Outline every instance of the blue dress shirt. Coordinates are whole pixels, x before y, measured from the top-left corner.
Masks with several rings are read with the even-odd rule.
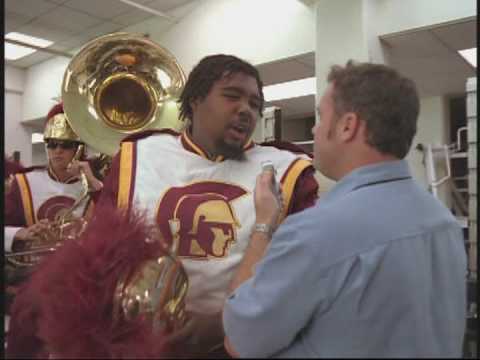
[[[239,287],[227,300],[223,315],[225,332],[233,348],[242,357],[461,357],[466,313],[466,256],[462,231],[456,220],[445,206],[413,181],[405,159],[370,165],[357,169],[342,179],[311,208],[287,218],[274,235],[263,259],[257,264],[254,276]]]

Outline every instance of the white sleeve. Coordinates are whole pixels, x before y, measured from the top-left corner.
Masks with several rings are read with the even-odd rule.
[[[12,251],[12,247],[13,241],[15,234],[23,227],[19,227],[7,226],[5,227],[4,228],[4,251],[6,252],[10,252]]]

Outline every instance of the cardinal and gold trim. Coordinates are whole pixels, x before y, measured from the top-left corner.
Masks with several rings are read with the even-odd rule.
[[[130,201],[131,189],[133,181],[134,171],[134,142],[123,142],[121,145],[120,166],[119,173],[119,182],[117,202],[117,207],[120,209],[128,210]]]
[[[296,159],[290,166],[285,173],[281,181],[281,185],[284,202],[284,206],[282,212],[280,215],[279,223],[280,221],[281,223],[286,216],[290,207],[294,190],[295,185],[300,175],[307,167],[311,166],[311,161],[304,159]]]
[[[215,159],[210,159],[206,151],[202,149],[199,145],[195,144],[193,140],[186,129],[181,135],[181,140],[183,145],[185,149],[198,155],[204,158],[212,160],[216,162],[221,162],[225,160],[225,157],[222,155],[217,156]],[[248,150],[254,146],[254,142],[250,139],[243,147],[244,151]]]
[[[31,191],[27,180],[25,174],[16,174],[16,179],[19,186],[22,203],[24,212],[24,216],[26,221],[27,226],[32,226],[35,222],[35,217],[33,207],[33,203],[31,195]]]

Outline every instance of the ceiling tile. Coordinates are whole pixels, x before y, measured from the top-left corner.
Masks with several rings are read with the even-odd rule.
[[[62,29],[51,27],[50,24],[45,24],[38,21],[33,22],[28,24],[20,27],[18,29],[19,32],[36,37],[39,37],[48,40],[53,41],[55,44],[59,41],[63,40],[69,36],[69,32],[65,31]]]
[[[278,100],[265,103],[265,107],[272,106],[277,106],[281,108],[282,112],[282,119],[288,119],[297,118],[300,116],[314,116],[315,112],[315,95],[309,95],[305,96],[294,98]]]
[[[124,26],[116,23],[108,22],[104,21],[106,22],[103,22],[99,25],[93,27],[81,33],[83,34],[91,39],[97,38],[97,37],[111,33],[120,31],[123,27]]]
[[[8,12],[8,10],[5,14],[5,33],[11,32],[12,31],[16,31],[20,26],[24,25],[33,19],[33,17],[15,13],[13,12]]]
[[[8,12],[13,12],[24,16],[31,17],[35,17],[41,15],[50,11],[59,5],[42,0],[5,0],[5,10]]]
[[[69,37],[57,43],[56,45],[59,50],[68,51],[79,49],[85,45],[90,41],[100,36],[119,31],[122,29],[122,25],[117,24],[109,22],[103,22],[102,24],[91,28],[86,31],[81,32],[81,34],[74,36]]]
[[[48,53],[38,51],[34,53],[23,58],[16,60],[12,62],[12,65],[23,68],[27,68],[31,66],[39,63],[49,59],[55,56],[55,55]]]
[[[303,64],[313,69],[313,73],[314,72],[315,66],[315,52],[311,52],[306,54],[295,57],[294,60]]]
[[[78,11],[73,10],[66,7],[60,6],[55,9],[47,14],[43,15],[35,21],[41,24],[51,24],[51,26],[69,32],[77,32],[84,31],[94,26],[101,24],[102,20]]]
[[[397,57],[409,58],[413,56],[417,58],[443,56],[449,52],[448,48],[436,39],[434,35],[427,30],[421,30],[417,31],[413,31],[408,33],[385,37],[381,40],[386,43],[392,56]]]
[[[195,0],[155,0],[148,3],[144,5],[150,8],[164,12],[166,12],[173,9],[184,5],[188,3],[195,2]]]
[[[132,1],[136,2],[135,3],[147,6],[147,4],[156,1],[154,0],[130,0]],[[120,1],[122,0],[118,0],[116,1]]]
[[[315,70],[309,66],[295,60],[295,57],[290,59],[281,61],[258,65],[257,68],[259,70],[261,78],[265,85],[269,85],[279,83],[306,78],[310,77],[315,76]]]
[[[460,50],[475,47],[477,43],[477,25],[476,20],[473,20],[464,22],[447,25],[432,29],[431,32],[450,48],[450,49],[455,50]]]
[[[125,14],[114,17],[109,21],[127,26],[133,25],[146,20],[156,15],[154,15],[150,13],[143,10],[134,10]]]
[[[92,16],[104,19],[110,19],[116,16],[127,13],[135,9],[135,8],[131,6],[121,2],[118,0],[80,0],[82,1],[75,0],[71,0],[63,4],[65,6],[72,9],[81,11]]]
[[[397,58],[393,59],[390,65],[406,76],[414,80],[418,88],[421,97],[428,96],[439,96],[452,93],[456,93],[464,91],[465,87],[465,82],[468,77],[475,76],[475,70],[470,67],[460,56],[453,52],[450,52],[442,57],[420,58],[412,57],[408,59]]]
[[[87,43],[90,39],[90,36],[86,36],[82,34],[83,35],[78,35],[69,37],[64,40],[59,42],[55,44],[55,47],[60,50],[68,52],[75,50],[81,47]]]

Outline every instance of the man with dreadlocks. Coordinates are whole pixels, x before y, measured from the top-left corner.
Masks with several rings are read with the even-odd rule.
[[[180,98],[180,118],[188,121],[185,130],[180,133],[169,130],[148,131],[130,136],[123,140],[120,151],[114,158],[98,205],[109,203],[128,212],[135,208],[145,209],[150,220],[158,225],[164,239],[171,244],[178,244],[176,252],[182,261],[189,278],[189,288],[186,301],[187,321],[182,330],[171,335],[170,342],[176,344],[186,344],[194,357],[224,355],[221,313],[230,280],[244,253],[252,229],[270,231],[255,223],[253,195],[256,177],[261,170],[262,162],[271,161],[275,167],[283,200],[283,217],[313,205],[317,197],[318,188],[310,158],[292,144],[276,143],[269,146],[255,144],[250,139],[264,106],[263,85],[256,67],[236,57],[221,54],[206,57],[197,64],[190,74]]]

